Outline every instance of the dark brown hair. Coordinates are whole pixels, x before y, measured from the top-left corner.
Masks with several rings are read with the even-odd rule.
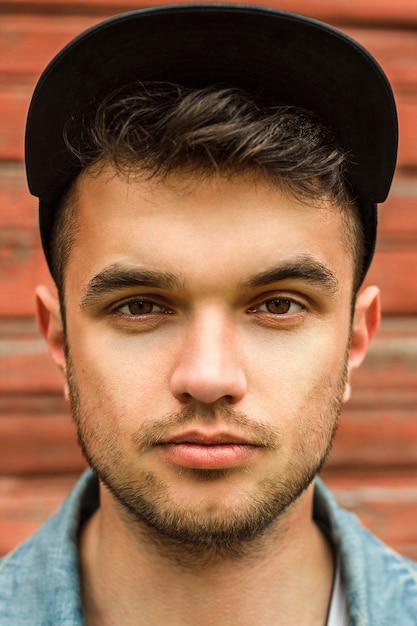
[[[135,83],[112,93],[94,110],[85,113],[82,128],[73,128],[69,125],[66,131],[66,142],[79,162],[80,171],[101,163],[111,163],[118,171],[130,177],[136,175],[163,178],[178,170],[197,175],[236,175],[251,169],[300,197],[311,199],[327,196],[344,212],[348,246],[352,251],[356,268],[355,285],[359,282],[363,251],[360,221],[357,208],[351,201],[346,178],[348,163],[347,157],[337,145],[328,129],[309,112],[292,107],[271,106],[260,98],[234,88],[216,87],[192,90],[168,83]],[[66,262],[76,235],[76,215],[72,185],[62,199],[54,226],[51,249],[53,272],[58,288],[61,293]]]

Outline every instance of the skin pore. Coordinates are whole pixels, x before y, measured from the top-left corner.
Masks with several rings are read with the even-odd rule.
[[[342,402],[349,396],[348,376],[359,365],[378,322],[378,290],[365,288],[358,297],[353,329],[351,323],[353,260],[346,250],[343,219],[328,200],[300,202],[258,176],[192,178],[177,174],[162,180],[126,180],[107,166],[96,176],[81,175],[76,186],[78,232],[66,268],[65,288],[67,351],[56,298],[44,288],[38,288],[39,321],[53,357],[66,376],[73,414],[86,457],[101,477],[100,506],[79,537],[84,607],[87,625],[128,624],[215,625],[284,624],[288,626],[325,625],[333,577],[333,556],[328,542],[312,520],[312,480],[330,448]]]

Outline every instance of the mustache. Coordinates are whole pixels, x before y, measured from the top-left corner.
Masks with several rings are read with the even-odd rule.
[[[232,430],[232,434],[238,435],[245,438],[252,445],[267,448],[274,450],[278,448],[282,439],[281,429],[251,418],[227,405],[213,406],[200,406],[191,405],[183,407],[180,411],[168,414],[156,421],[146,421],[133,436],[134,445],[139,452],[143,452],[165,442],[183,426],[195,426],[200,425],[211,426],[216,425],[218,430]]]

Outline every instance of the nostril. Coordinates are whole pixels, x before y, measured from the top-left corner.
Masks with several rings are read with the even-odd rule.
[[[185,404],[190,404],[188,403],[194,402],[194,400],[191,394],[187,392],[184,392],[177,395],[177,399],[181,402]]]

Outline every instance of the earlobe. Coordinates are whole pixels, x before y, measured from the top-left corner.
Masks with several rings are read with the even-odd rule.
[[[380,293],[378,288],[374,286],[369,286],[360,291],[356,299],[354,315],[352,326],[352,331],[349,356],[348,361],[348,376],[343,401],[346,402],[350,397],[351,388],[350,383],[351,372],[360,366],[366,356],[369,344],[376,332],[379,326],[381,313],[380,310]]]
[[[66,362],[64,344],[64,333],[58,297],[51,292],[46,286],[41,285],[37,287],[35,292],[36,298],[36,316],[39,328],[48,345],[52,359],[65,375],[66,369]]]

